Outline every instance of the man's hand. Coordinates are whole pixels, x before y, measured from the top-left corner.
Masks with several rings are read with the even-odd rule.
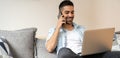
[[[56,29],[57,28],[60,29],[63,24],[66,24],[66,21],[63,15],[62,14],[58,20]]]
[[[53,34],[50,38],[46,43],[46,47],[48,52],[53,52],[57,45],[58,41],[58,37],[61,26],[66,23],[66,21],[63,15],[62,14],[58,20],[57,24],[56,29]]]

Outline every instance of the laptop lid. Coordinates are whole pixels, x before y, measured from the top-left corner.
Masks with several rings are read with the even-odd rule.
[[[103,52],[107,51],[111,51],[113,38],[114,34],[115,28],[105,28],[107,29],[103,29],[89,30],[85,31],[84,36],[82,48],[82,56],[87,55],[89,55]]]

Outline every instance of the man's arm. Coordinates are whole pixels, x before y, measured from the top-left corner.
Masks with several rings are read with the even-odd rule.
[[[46,48],[48,52],[53,52],[56,47],[58,41],[59,29],[55,29],[55,30],[53,34],[50,38],[46,43]]]
[[[58,20],[58,22],[55,30],[53,34],[50,38],[46,43],[46,48],[48,52],[53,52],[56,47],[56,46],[58,42],[58,37],[60,29],[63,23],[65,23],[65,20],[62,15]]]

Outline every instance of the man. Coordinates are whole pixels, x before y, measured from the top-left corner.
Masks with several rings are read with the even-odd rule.
[[[106,58],[106,53],[102,53],[93,55],[85,56],[80,56],[82,46],[84,31],[84,27],[81,26],[76,24],[73,22],[74,16],[74,5],[71,1],[65,0],[66,1],[62,1],[59,6],[59,15],[57,25],[56,27],[50,29],[46,42],[46,48],[48,52],[54,52],[57,48],[57,52],[58,58],[83,58],[81,57],[85,58],[88,57],[86,58],[90,57],[90,58],[92,57],[101,58],[104,54]]]

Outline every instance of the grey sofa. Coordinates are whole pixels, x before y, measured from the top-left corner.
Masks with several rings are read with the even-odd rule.
[[[23,29],[14,31],[0,30],[0,37],[4,37],[7,41],[10,48],[11,52],[12,53],[14,58],[57,58],[57,56],[55,52],[53,53],[48,53],[46,49],[45,48],[45,39],[39,39],[35,38],[35,33],[36,35],[37,28],[25,28],[27,29]],[[116,45],[116,41],[114,39],[114,45]]]
[[[37,47],[37,57],[40,58],[57,58],[57,57],[56,53],[48,53],[46,49],[45,48],[45,39],[37,39],[37,43],[36,41]],[[117,45],[117,41],[115,39],[113,42],[113,46]],[[112,50],[115,51],[116,51],[116,49]]]

